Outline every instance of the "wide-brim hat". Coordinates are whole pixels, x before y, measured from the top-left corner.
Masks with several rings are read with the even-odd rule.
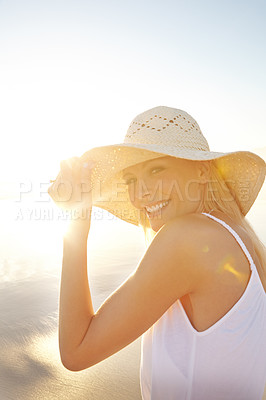
[[[131,122],[123,143],[93,148],[85,153],[81,158],[84,163],[91,160],[95,162],[92,174],[93,198],[93,205],[106,210],[121,219],[135,225],[139,225],[139,212],[130,202],[128,191],[122,176],[122,171],[127,167],[153,159],[165,156],[171,156],[183,159],[196,161],[213,160],[218,168],[229,189],[236,200],[243,214],[246,215],[254,202],[264,182],[266,168],[265,161],[257,155],[248,151],[239,151],[227,153],[210,151],[208,143],[203,135],[197,122],[187,113],[178,109],[162,106],[150,109],[139,115]]]

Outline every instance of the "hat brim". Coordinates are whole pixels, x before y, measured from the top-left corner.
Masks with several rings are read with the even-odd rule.
[[[95,164],[92,175],[93,193],[93,205],[104,209],[127,222],[137,225],[139,224],[139,212],[131,203],[128,194],[127,188],[122,178],[122,171],[127,167],[153,159],[165,156],[172,156],[178,158],[197,161],[214,160],[229,188],[236,197],[242,213],[246,215],[254,202],[264,182],[266,168],[265,161],[253,152],[241,151],[226,153],[197,150],[152,144],[127,144],[123,143],[93,148],[85,153],[81,156],[82,161],[94,160]]]

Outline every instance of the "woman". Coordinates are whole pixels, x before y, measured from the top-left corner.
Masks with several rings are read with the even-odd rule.
[[[81,157],[62,162],[60,174],[49,190],[50,195],[60,205],[72,210],[74,216],[64,242],[59,319],[59,342],[62,361],[66,368],[76,371],[88,368],[118,351],[142,335],[141,388],[143,399],[230,399],[253,400],[262,398],[266,376],[266,268],[265,249],[244,217],[255,200],[265,178],[265,163],[261,158],[251,152],[216,153],[209,150],[208,144],[195,120],[183,111],[167,107],[156,107],[139,115],[132,121],[123,144],[102,147],[90,150]],[[149,242],[147,250],[133,274],[94,313],[87,276],[87,239],[90,227],[90,216],[92,205],[101,207],[126,221],[143,227]]]

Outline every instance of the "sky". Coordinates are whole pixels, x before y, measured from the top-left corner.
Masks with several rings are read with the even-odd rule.
[[[0,0],[0,105],[1,109],[0,130],[2,143],[0,153],[0,179],[2,190],[8,192],[14,182],[32,179],[48,182],[57,175],[61,160],[74,156],[79,156],[92,147],[122,142],[130,122],[137,114],[155,106],[164,105],[185,110],[197,120],[213,151],[251,150],[265,147],[265,124],[266,54],[265,48],[266,24],[266,1],[219,1],[198,0],[132,1],[104,0],[100,1],[62,0],[31,1],[27,0]]]

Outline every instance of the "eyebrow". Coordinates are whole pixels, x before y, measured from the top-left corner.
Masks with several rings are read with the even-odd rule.
[[[146,161],[141,164],[145,164],[142,166],[146,167],[150,165],[151,164],[158,162],[162,162],[161,158],[163,157],[159,157],[154,159],[148,160]],[[128,175],[133,174],[133,173],[129,171],[124,173],[123,171],[123,176],[122,174],[123,179]],[[134,167],[134,166],[135,165],[131,166]],[[130,168],[129,166],[128,168]]]
[[[129,171],[130,172],[123,172],[122,170],[122,177],[123,179],[127,176],[131,174],[133,174],[133,173]]]

